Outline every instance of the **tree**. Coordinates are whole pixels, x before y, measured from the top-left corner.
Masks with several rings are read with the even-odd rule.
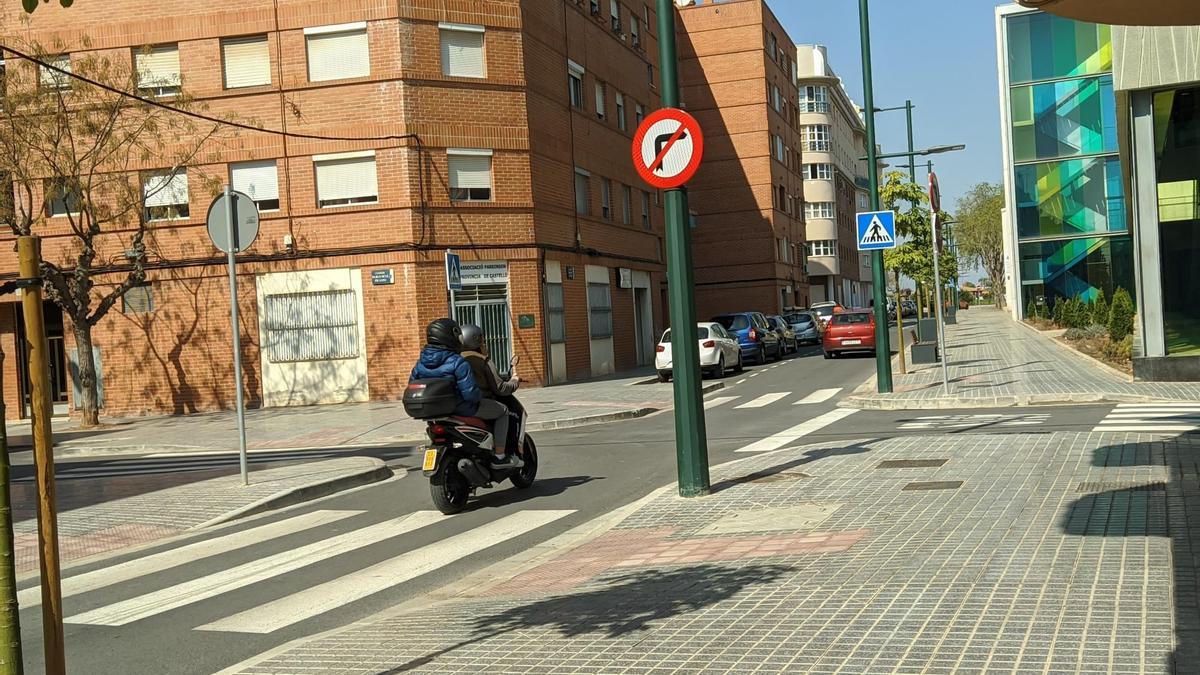
[[[984,182],[973,186],[957,203],[956,239],[959,250],[985,271],[988,277],[988,286],[1004,278],[1004,252],[1002,222],[1002,212],[1005,203],[1001,186]],[[993,289],[997,305],[1003,308],[1005,295]]]
[[[197,122],[181,112],[197,107],[177,81],[158,81],[143,73],[141,77],[129,61],[88,52],[72,55],[67,62],[53,55],[67,53],[62,44],[49,48],[37,43],[13,47],[35,60],[9,59],[5,78],[4,117],[0,124],[0,171],[11,184],[10,224],[15,235],[41,234],[47,238],[42,273],[47,299],[58,305],[69,320],[78,352],[81,424],[86,427],[98,425],[98,390],[91,329],[133,288],[143,283],[156,224],[187,215],[187,199],[177,192],[188,182],[187,167],[197,162],[203,149],[210,146],[221,124]],[[150,99],[169,103],[170,109],[154,105]],[[192,185],[205,181],[193,171]]]
[[[927,205],[928,197],[923,187],[909,181],[906,174],[899,172],[891,172],[886,177],[880,192],[883,209],[896,211],[896,234],[904,241],[895,248],[885,252],[885,265],[927,287],[933,285],[933,235],[930,228],[931,222],[930,210]],[[956,268],[956,259],[948,247],[944,246],[939,261],[941,284],[948,284],[953,280]],[[947,219],[948,215],[942,214],[940,218]]]
[[[37,8],[38,4],[38,0],[22,0],[22,4],[25,12],[30,13],[34,12]],[[73,0],[59,0],[61,6],[65,8],[73,6]],[[42,0],[42,2],[48,3],[50,0]]]

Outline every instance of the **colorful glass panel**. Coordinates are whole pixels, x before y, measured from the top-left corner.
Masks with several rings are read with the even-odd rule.
[[[1101,290],[1110,300],[1118,287],[1134,293],[1132,239],[1128,236],[1113,237],[1093,237],[1063,240],[1021,243],[1019,247],[1023,298],[1026,313],[1030,313],[1041,298],[1049,305],[1061,298],[1080,298],[1086,301],[1094,300]]]
[[[1075,21],[1043,13],[1015,15],[1007,19],[1009,74],[1009,83],[1013,85],[1044,80],[1059,79],[1112,72],[1112,49],[1111,30],[1109,26]]]
[[[1116,107],[1111,75],[1097,78],[1063,81],[1015,87],[1011,91],[1012,140],[1014,162],[1020,162],[1095,154],[1117,152]]]
[[[1124,194],[1119,160],[1114,157],[1095,157],[1015,166],[1018,236],[1025,238],[1127,231]]]

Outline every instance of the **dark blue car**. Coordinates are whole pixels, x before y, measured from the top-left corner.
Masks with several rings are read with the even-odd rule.
[[[759,312],[740,312],[720,315],[710,319],[719,324],[736,339],[741,350],[743,361],[753,361],[760,364],[766,363],[768,359],[781,359],[783,349],[778,333],[771,329],[765,315]]]

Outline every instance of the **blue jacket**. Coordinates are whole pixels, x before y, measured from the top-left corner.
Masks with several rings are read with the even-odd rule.
[[[470,364],[460,354],[447,349],[427,345],[422,350],[419,358],[410,375],[410,382],[419,379],[443,379],[455,381],[460,401],[453,414],[464,416],[473,416],[477,413],[482,394],[478,387]]]

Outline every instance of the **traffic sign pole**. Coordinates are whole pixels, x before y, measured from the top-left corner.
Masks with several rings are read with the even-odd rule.
[[[679,494],[685,498],[709,494],[710,486],[706,430],[701,387],[701,374],[699,362],[699,344],[695,337],[696,314],[694,304],[694,284],[690,234],[687,221],[688,209],[686,192],[681,186],[666,190],[665,211],[667,238],[667,269],[672,335],[675,417]],[[664,108],[676,108],[679,104],[675,34],[675,9],[671,0],[657,0],[662,104]]]
[[[242,370],[236,271],[236,252],[240,246],[237,233],[237,222],[235,216],[235,203],[230,186],[226,185],[224,195],[226,202],[229,245],[227,253],[227,261],[231,300],[231,317],[234,371],[234,383],[236,395],[236,408],[239,443],[239,465],[243,485],[248,485],[248,469]]]

